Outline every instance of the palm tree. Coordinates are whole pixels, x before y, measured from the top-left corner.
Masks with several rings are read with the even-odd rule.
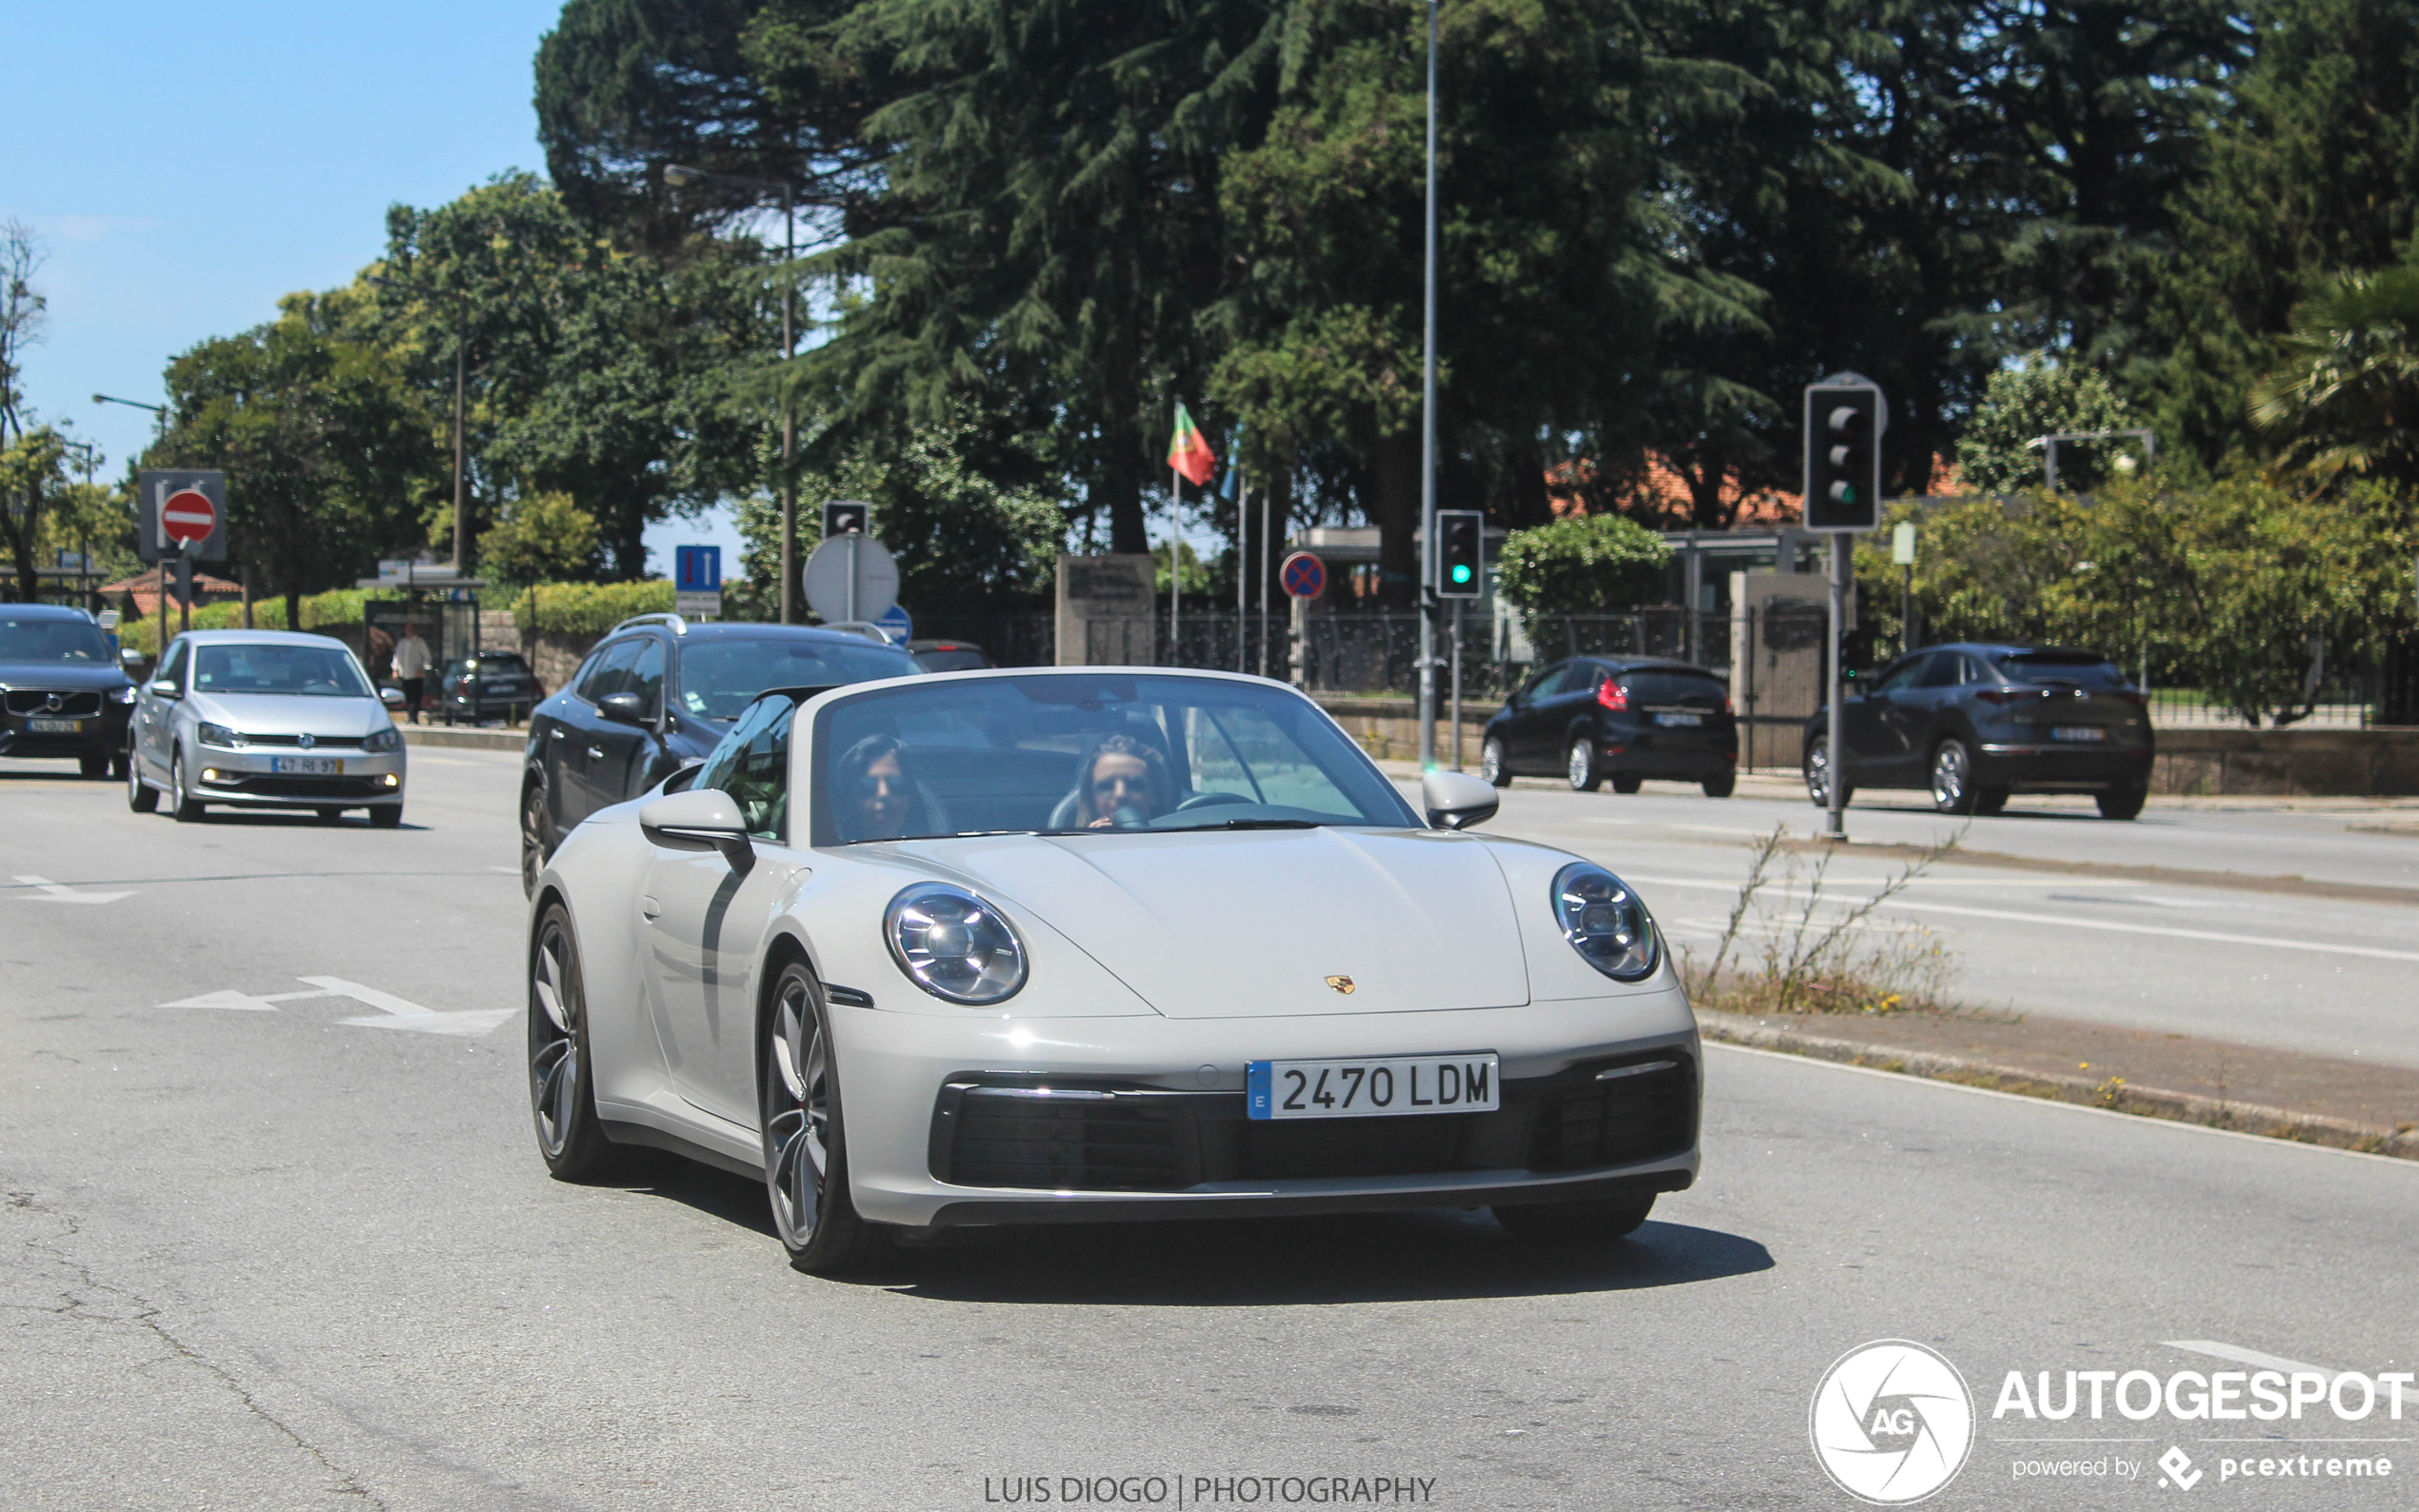
[[[2408,483],[2419,482],[2419,266],[2331,276],[2293,312],[2293,331],[2282,341],[2286,359],[2249,391],[2249,414],[2255,426],[2280,443],[2275,471],[2303,473],[2325,485],[2347,473]]]

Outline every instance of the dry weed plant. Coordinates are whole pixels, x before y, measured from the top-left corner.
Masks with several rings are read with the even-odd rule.
[[[1827,874],[1835,851],[1826,849],[1809,867],[1789,846],[1786,826],[1757,840],[1747,877],[1733,901],[1720,942],[1709,961],[1683,945],[1679,965],[1690,1000],[1700,1006],[1750,1014],[1875,1014],[1946,1011],[1954,961],[1932,931],[1917,923],[1885,925],[1874,919],[1876,911],[1960,846],[1964,829],[1929,848],[1867,896],[1841,900]],[[1752,952],[1741,941],[1748,932],[1763,936]],[[1778,894],[1777,909],[1767,898]]]

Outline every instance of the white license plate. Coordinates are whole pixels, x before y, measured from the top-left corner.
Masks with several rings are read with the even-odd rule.
[[[2089,743],[2105,741],[2107,733],[2105,728],[2100,726],[2054,726],[2051,731],[2052,739],[2057,741]]]
[[[1704,716],[1691,712],[1661,712],[1654,715],[1654,722],[1657,726],[1692,727],[1702,726]]]
[[[31,733],[42,734],[75,734],[81,732],[82,724],[78,720],[35,718],[30,721],[29,728]]]
[[[1496,1052],[1477,1052],[1465,1055],[1247,1063],[1248,1114],[1253,1121],[1489,1111],[1499,1108],[1500,1078]]]
[[[271,772],[281,774],[318,776],[342,775],[343,765],[341,758],[326,757],[272,757],[271,762]]]

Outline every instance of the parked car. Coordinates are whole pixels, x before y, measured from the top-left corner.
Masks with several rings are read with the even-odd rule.
[[[518,652],[482,651],[470,657],[459,659],[450,665],[439,684],[439,705],[445,725],[451,726],[463,719],[475,726],[490,715],[500,716],[509,724],[515,723],[546,694],[527,661]]]
[[[1700,1041],[1688,997],[1643,901],[1610,869],[1567,851],[1463,832],[1496,811],[1497,793],[1471,774],[1429,772],[1417,810],[1322,710],[1295,689],[1229,673],[1021,667],[922,677],[757,701],[704,765],[580,827],[538,877],[529,936],[528,1075],[538,1154],[560,1180],[607,1179],[630,1145],[654,1146],[762,1178],[790,1263],[819,1274],[875,1263],[890,1237],[968,1226],[1484,1206],[1518,1236],[1609,1243],[1642,1224],[1659,1194],[1689,1188],[1699,1166]]]
[[[85,778],[122,776],[128,722],[136,688],[91,614],[83,609],[52,605],[12,604],[0,606],[0,756],[74,759]]]
[[[622,622],[598,644],[563,689],[537,706],[530,717],[520,806],[524,886],[530,886],[564,837],[591,813],[643,793],[681,767],[703,760],[755,697],[768,688],[832,686],[919,673],[912,657],[879,638],[826,627],[750,624],[689,623],[676,614],[649,614]]]
[[[1517,775],[1563,775],[1574,790],[1590,791],[1609,780],[1617,793],[1635,793],[1644,779],[1697,782],[1708,797],[1729,797],[1735,787],[1737,727],[1723,679],[1705,667],[1666,660],[1577,656],[1532,671],[1488,724],[1482,741],[1481,774],[1500,788]]]
[[[191,631],[171,641],[153,678],[140,689],[131,721],[126,772],[130,808],[139,813],[157,809],[164,793],[178,822],[199,820],[208,806],[309,809],[332,822],[348,808],[365,808],[377,827],[399,826],[405,800],[406,753],[388,708],[401,694],[380,694],[348,646],[330,637],[281,630]]]
[[[982,647],[974,643],[963,641],[924,639],[906,642],[906,648],[926,671],[933,673],[990,668],[995,666]]]
[[[2089,650],[1962,643],[1914,650],[1855,684],[1842,703],[1847,794],[1864,786],[1928,789],[1939,812],[1987,815],[1999,813],[2014,791],[2090,792],[2104,819],[2133,820],[2144,806],[2154,750],[2146,697],[2109,658]],[[1809,796],[1819,806],[1829,806],[1828,706],[1806,725],[1803,763]]]

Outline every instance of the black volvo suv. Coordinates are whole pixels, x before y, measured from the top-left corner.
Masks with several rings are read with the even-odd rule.
[[[670,613],[626,620],[598,644],[563,689],[538,706],[530,717],[521,806],[524,888],[530,888],[562,837],[593,811],[638,796],[682,766],[703,760],[755,698],[769,688],[821,687],[921,673],[909,653],[847,631],[760,624],[690,623]]]
[[[14,604],[0,606],[0,756],[75,759],[84,777],[124,777],[129,713],[134,699],[134,686],[111,652],[95,618],[84,609],[50,605]]]

